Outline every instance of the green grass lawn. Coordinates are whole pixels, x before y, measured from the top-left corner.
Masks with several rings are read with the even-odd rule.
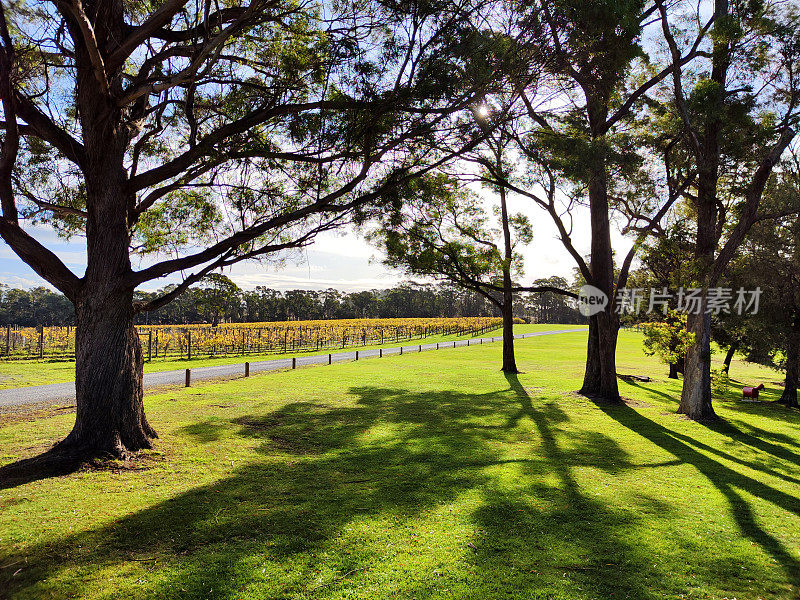
[[[29,360],[13,360],[0,362],[0,389],[4,389],[73,381],[75,377],[75,361]],[[248,361],[268,360],[293,356],[304,356],[349,350],[377,348],[377,344],[343,349],[339,348],[326,349],[316,352],[254,355],[250,354],[246,356],[236,355],[218,358],[182,359],[155,359],[144,364],[144,373],[181,369],[242,363]],[[397,344],[387,339],[383,347],[403,345],[423,344],[466,339],[473,336],[441,335],[420,339],[415,339]],[[516,331],[522,333],[533,331],[549,331],[558,329],[585,328],[579,325],[517,325]],[[500,336],[500,329],[485,333],[482,337]]]
[[[772,404],[740,403],[735,388],[715,405],[723,421],[710,427],[674,415],[680,382],[667,380],[664,366],[642,355],[640,335],[624,331],[620,337],[619,372],[655,376],[653,383],[620,384],[626,405],[605,407],[573,393],[581,381],[586,335],[580,332],[518,341],[519,377],[499,372],[500,344],[300,369],[146,395],[148,418],[161,435],[156,449],[131,462],[96,465],[64,477],[0,484],[0,598],[63,598],[396,599],[524,599],[799,598],[800,576],[800,413]],[[29,419],[14,415],[0,425],[0,464],[37,454],[69,432],[74,416],[56,411]],[[732,379],[768,383],[766,399],[776,398],[778,374],[735,361]]]

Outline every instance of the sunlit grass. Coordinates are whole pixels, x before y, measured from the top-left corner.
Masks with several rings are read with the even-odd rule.
[[[9,389],[21,387],[73,381],[75,377],[75,361],[31,360],[0,361],[0,389]],[[176,359],[172,358],[168,359],[159,358],[144,362],[144,373],[157,372],[181,369],[234,364],[241,364],[247,361],[270,360],[296,356],[307,356],[332,352],[378,348],[378,344],[353,347],[325,349],[318,351],[282,354],[278,353],[262,354],[232,355],[214,358]],[[420,339],[402,340],[398,343],[388,339],[383,347],[402,345],[424,344],[467,339],[473,335],[438,335]],[[522,333],[533,331],[549,331],[557,329],[585,328],[585,326],[557,325],[517,325],[515,331]],[[500,336],[500,329],[484,333],[483,337]]]
[[[654,377],[652,383],[620,383],[627,405],[606,407],[574,394],[583,372],[585,333],[532,338],[517,343],[520,376],[506,378],[499,370],[500,344],[302,369],[148,395],[145,408],[161,436],[156,449],[134,462],[6,486],[0,493],[0,598],[60,598],[560,598],[796,598],[800,590],[800,414],[772,404],[740,403],[737,388],[715,406],[725,421],[709,427],[674,415],[681,382],[667,380],[664,366],[642,355],[639,334],[621,333],[618,371]],[[0,461],[6,463],[35,454],[68,433],[74,415],[66,414],[6,423],[0,430]],[[767,383],[766,399],[777,397],[779,374],[735,361],[732,379]]]

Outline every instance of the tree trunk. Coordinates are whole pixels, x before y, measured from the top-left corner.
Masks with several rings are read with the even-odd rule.
[[[579,393],[589,396],[597,396],[612,402],[621,400],[618,387],[615,358],[619,327],[619,323],[615,314],[611,313],[606,310],[590,318],[589,329],[589,337],[587,345],[587,358],[584,376],[584,381]]]
[[[515,360],[513,324],[513,312],[510,295],[510,291],[504,290],[504,303],[502,308],[503,324],[503,348],[502,371],[509,373],[517,373],[518,371]]]
[[[683,414],[694,420],[712,420],[716,418],[711,399],[711,380],[710,376],[711,362],[710,340],[711,336],[711,318],[709,314],[687,314],[687,327],[689,331],[695,334],[696,341],[689,349],[686,356],[682,392],[678,413]],[[705,310],[705,302],[702,309]]]
[[[151,440],[158,436],[145,418],[143,406],[143,357],[139,338],[133,323],[132,299],[130,294],[107,297],[89,292],[88,297],[81,298],[76,308],[76,393],[77,407],[75,424],[71,433],[60,445],[60,449],[68,449],[87,456],[108,455],[124,459],[130,452],[152,447]]]
[[[778,402],[789,407],[798,408],[798,403],[797,390],[800,365],[800,314],[794,318],[793,325],[789,332],[786,355],[786,374],[784,390]]]
[[[726,354],[725,358],[723,362],[723,371],[725,374],[729,374],[730,366],[733,358],[739,346],[739,342],[733,342],[729,347]]]
[[[599,393],[601,376],[601,365],[599,349],[599,328],[597,315],[589,316],[589,329],[587,345],[587,354],[583,384],[579,393],[586,395],[593,395]]]
[[[502,307],[503,325],[503,358],[502,371],[508,373],[517,373],[518,371],[515,360],[513,327],[513,300],[511,270],[512,265],[513,251],[506,197],[506,191],[504,186],[500,186],[499,190],[501,209],[501,221],[504,239],[503,272],[503,303]],[[498,167],[502,169],[502,155],[498,152],[497,157]]]
[[[618,387],[615,358],[619,327],[617,315],[613,313],[610,304],[606,310],[600,313],[598,322],[599,326],[599,350],[601,370],[600,396],[609,401],[621,401]]]
[[[668,378],[673,379],[679,379],[678,376],[679,372],[679,367],[678,363],[671,363],[669,366],[669,373]]]
[[[87,266],[81,288],[75,299],[76,323],[76,421],[72,431],[59,447],[82,456],[108,455],[123,458],[130,452],[151,447],[156,434],[145,418],[143,407],[143,360],[140,342],[134,326],[133,289],[126,281],[131,272],[130,243],[132,227],[129,210],[136,205],[136,199],[129,189],[125,158],[131,130],[122,124],[122,116],[113,99],[99,93],[91,69],[85,69],[78,74],[78,99],[83,113],[81,122],[87,160],[83,170],[86,187],[86,214]],[[121,23],[122,3],[109,3],[109,14],[114,13],[113,23]],[[83,64],[91,64],[84,56]]]
[[[718,222],[718,187],[720,156],[720,142],[727,76],[730,58],[730,48],[724,35],[713,39],[711,81],[717,84],[716,94],[709,101],[708,117],[699,136],[699,147],[696,154],[697,170],[697,198],[695,204],[697,223],[695,250],[696,271],[702,298],[699,314],[687,314],[687,329],[695,334],[695,342],[687,352],[681,399],[678,412],[696,420],[709,420],[717,418],[711,403],[711,352],[710,348],[711,330],[711,317],[705,314],[708,290],[714,284],[711,280],[717,245],[721,235],[723,222]],[[715,19],[720,23],[729,13],[728,0],[715,0]]]
[[[590,204],[591,232],[591,261],[590,268],[592,276],[591,284],[605,293],[608,298],[608,303],[603,311],[590,318],[590,329],[587,347],[587,360],[583,386],[579,392],[586,395],[598,396],[607,401],[616,402],[621,401],[618,389],[615,358],[619,326],[619,317],[614,311],[614,268],[611,244],[606,168],[604,163],[598,165],[596,171],[591,174],[588,188]],[[605,107],[598,107],[599,113],[590,115],[592,123],[605,123]]]
[[[687,330],[695,335],[694,342],[687,351],[681,398],[678,412],[696,420],[711,420],[717,418],[712,406],[710,373],[711,367],[711,315],[706,314],[708,291],[712,286],[711,278],[715,257],[715,252],[720,233],[717,229],[718,225],[717,200],[717,189],[719,154],[718,143],[718,122],[708,126],[709,138],[705,142],[705,161],[699,170],[697,200],[695,204],[697,213],[697,229],[694,256],[700,294],[700,306],[684,307],[690,312],[687,316]]]

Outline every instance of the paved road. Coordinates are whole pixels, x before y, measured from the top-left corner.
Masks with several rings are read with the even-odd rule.
[[[10,406],[59,401],[74,401],[75,395],[74,382],[69,382],[0,390],[0,408]],[[463,347],[500,341],[502,336],[446,342],[409,345],[379,349],[356,350],[332,353],[330,357],[331,362],[352,361],[358,352],[358,359],[378,357],[381,353],[385,356],[406,353],[458,347]],[[212,379],[220,379],[231,378],[243,375],[243,363],[237,364],[191,368],[191,382]],[[185,384],[185,369],[144,374],[144,388]],[[254,373],[292,368],[292,358],[276,359],[250,362],[250,373]],[[324,364],[329,362],[329,354],[296,356],[296,367]],[[587,329],[565,329],[561,330],[515,334],[515,339],[567,333],[579,331],[584,333]]]

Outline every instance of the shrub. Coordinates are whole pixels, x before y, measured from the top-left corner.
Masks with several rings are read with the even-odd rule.
[[[717,397],[722,398],[726,397],[729,391],[730,381],[728,373],[723,369],[711,369],[711,382],[712,394]]]
[[[657,355],[666,365],[676,364],[683,361],[686,353],[695,341],[695,335],[686,329],[686,316],[670,310],[664,321],[644,323],[644,353],[649,356]]]

